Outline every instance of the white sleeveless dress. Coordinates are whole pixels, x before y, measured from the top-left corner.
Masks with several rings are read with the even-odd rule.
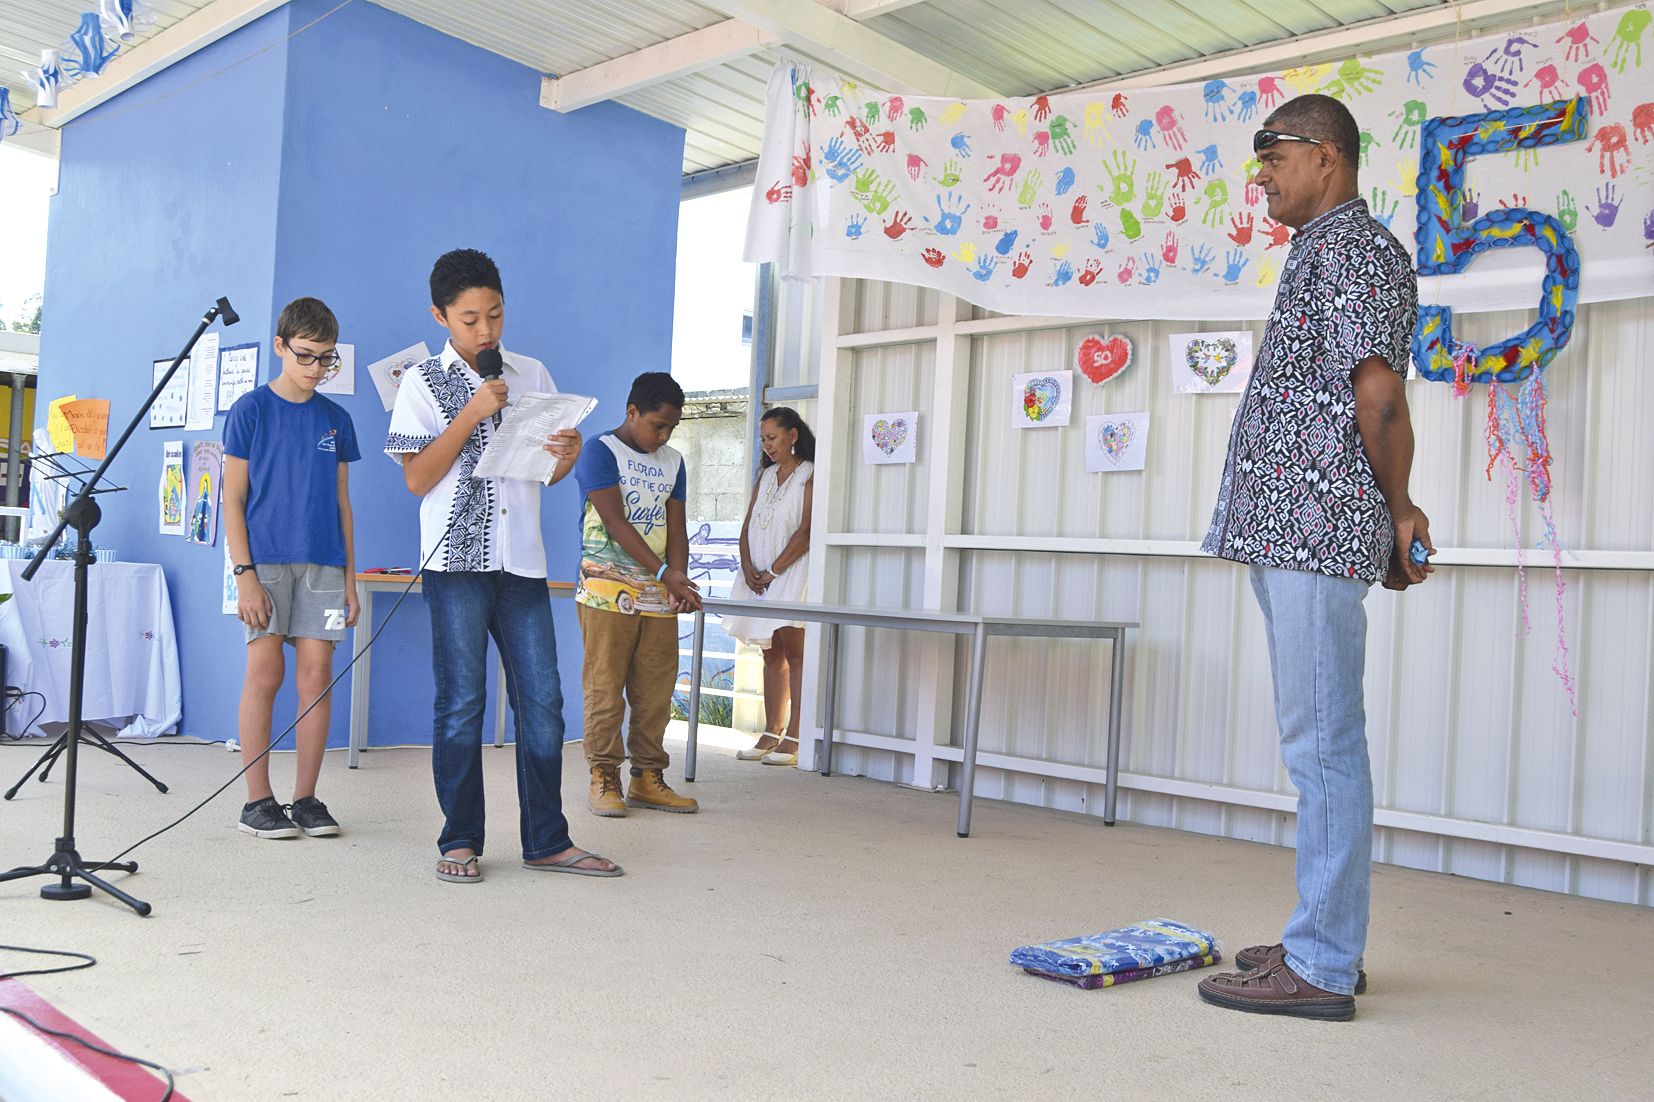
[[[760,571],[768,570],[802,524],[805,490],[814,468],[813,462],[801,461],[783,485],[778,483],[776,465],[765,468],[757,486],[747,534],[752,567]],[[732,599],[802,602],[805,598],[810,555],[806,552],[774,580],[763,594],[754,594],[741,576],[734,581],[730,595]],[[728,615],[723,618],[724,630],[742,642],[766,649],[776,628],[803,627],[800,621],[761,618],[745,615]]]

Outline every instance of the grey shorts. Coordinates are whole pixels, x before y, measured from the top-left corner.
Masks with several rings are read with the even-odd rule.
[[[337,642],[344,638],[347,613],[343,567],[298,563],[258,563],[255,568],[259,582],[271,599],[273,609],[267,629],[247,628],[247,642],[269,635],[284,636],[289,642],[302,637]]]

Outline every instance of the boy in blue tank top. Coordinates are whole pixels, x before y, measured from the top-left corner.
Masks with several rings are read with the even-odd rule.
[[[353,525],[347,485],[348,464],[361,458],[352,422],[344,408],[315,391],[339,362],[337,318],[321,300],[300,297],[282,310],[273,347],[283,368],[278,377],[241,397],[229,411],[224,437],[223,517],[238,590],[238,616],[246,626],[247,661],[238,719],[240,746],[250,758],[269,746],[274,698],[285,678],[284,641],[295,646],[300,711],[321,695],[331,681],[334,646],[357,621],[358,609],[354,586]],[[248,799],[238,829],[263,839],[338,835],[340,827],[315,792],[329,729],[330,705],[324,698],[297,726],[297,768],[293,803],[284,806],[273,797],[267,758],[246,771]]]

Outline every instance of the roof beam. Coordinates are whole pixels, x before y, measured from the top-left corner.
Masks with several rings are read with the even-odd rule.
[[[625,95],[644,87],[708,69],[778,43],[781,39],[739,19],[731,19],[560,77],[543,77],[540,99],[541,107],[566,112]]]
[[[1413,42],[1434,44],[1440,40],[1439,32],[1458,25],[1466,37],[1526,19],[1544,19],[1563,14],[1567,9],[1566,0],[1470,0],[1462,3],[1415,10],[1291,38],[1079,85],[1062,92],[1109,88],[1129,89],[1205,80],[1272,69],[1357,52],[1364,56]]]
[[[55,110],[32,109],[21,116],[25,121],[56,129],[159,72],[210,45],[285,4],[288,0],[215,0],[138,45],[121,51],[98,77],[85,77],[61,88]]]
[[[854,20],[863,21],[916,5],[925,0],[820,0],[834,10]]]
[[[860,25],[858,21],[893,13],[923,0],[782,0],[778,3],[761,2],[748,4],[709,4],[736,17],[575,72],[543,78],[540,103],[549,109],[566,112],[620,97],[648,86],[709,69],[772,46],[787,44],[822,57],[853,72],[870,75],[888,90],[968,97],[993,97],[996,93]]]
[[[814,0],[700,0],[708,6],[777,36],[785,43],[851,73],[869,78],[884,90],[930,96],[968,98],[997,98],[1000,93],[876,32]],[[873,12],[873,5],[861,5],[862,11]]]

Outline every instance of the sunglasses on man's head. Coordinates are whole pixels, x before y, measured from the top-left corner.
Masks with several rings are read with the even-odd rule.
[[[1317,145],[1324,144],[1322,140],[1268,129],[1260,129],[1253,135],[1253,152],[1258,153],[1275,145],[1280,142],[1298,142]]]

